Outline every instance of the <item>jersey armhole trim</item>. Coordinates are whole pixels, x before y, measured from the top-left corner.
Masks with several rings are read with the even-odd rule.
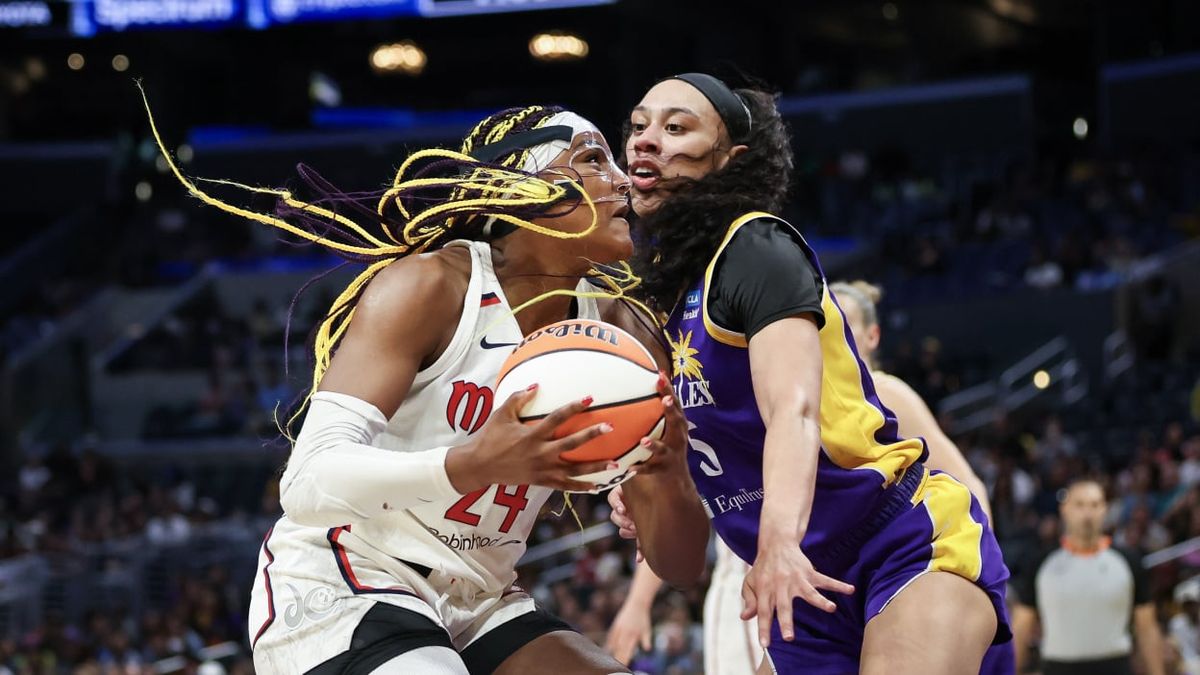
[[[755,211],[743,215],[733,221],[729,227],[726,234],[706,268],[702,290],[702,318],[706,331],[712,338],[725,345],[744,349],[748,348],[748,340],[745,334],[732,331],[720,326],[711,318],[708,307],[709,293],[714,272],[719,261],[726,248],[743,225],[751,221],[760,218],[767,218],[783,221],[770,213]]]
[[[481,296],[482,280],[482,268],[479,252],[471,242],[462,242],[454,241],[445,246],[462,246],[468,248],[471,256],[471,276],[464,296],[462,313],[454,334],[446,348],[434,363],[422,370],[418,371],[414,378],[414,386],[431,382],[444,372],[466,352],[471,342],[480,307],[478,301],[471,301]]]

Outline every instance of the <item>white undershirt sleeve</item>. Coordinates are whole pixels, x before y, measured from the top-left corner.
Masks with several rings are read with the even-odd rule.
[[[370,444],[386,428],[387,419],[377,407],[363,400],[341,393],[322,391],[312,396],[305,421],[280,482],[280,501],[287,518],[298,524],[317,527],[335,527],[369,519],[386,512],[461,496],[453,487],[446,472],[445,463],[448,446],[414,452],[397,452],[374,447]]]

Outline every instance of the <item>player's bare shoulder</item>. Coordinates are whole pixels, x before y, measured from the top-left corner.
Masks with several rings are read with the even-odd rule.
[[[384,317],[419,316],[427,325],[453,321],[461,314],[463,299],[471,276],[471,255],[464,247],[452,247],[397,260],[385,267],[370,281],[356,307],[356,314],[367,313]]]
[[[389,350],[404,344],[405,350],[419,356],[423,366],[432,361],[448,344],[462,315],[464,295],[469,284],[472,266],[470,251],[463,247],[451,247],[429,253],[403,258],[386,266],[369,282],[355,306],[350,336],[366,334],[378,349]]]

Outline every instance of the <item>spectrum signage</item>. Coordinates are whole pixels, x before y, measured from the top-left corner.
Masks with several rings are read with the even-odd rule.
[[[72,0],[71,33],[82,36],[105,32],[169,28],[233,28],[246,27],[261,29],[300,22],[384,18],[407,16],[429,17],[555,9],[611,4],[617,0]],[[0,0],[0,28],[9,25],[34,26],[50,21],[47,1],[6,2]]]

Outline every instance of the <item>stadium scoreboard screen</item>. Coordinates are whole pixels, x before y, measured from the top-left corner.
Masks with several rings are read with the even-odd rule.
[[[0,0],[0,33],[17,30],[32,34],[68,34],[76,36],[90,36],[100,33],[169,28],[244,28],[261,29],[307,21],[353,20],[402,17],[437,17],[568,8],[612,4],[617,0],[68,0]]]

